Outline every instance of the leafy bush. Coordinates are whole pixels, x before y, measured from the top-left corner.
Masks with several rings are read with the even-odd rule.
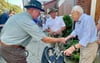
[[[65,15],[63,18],[64,22],[65,22],[66,28],[63,32],[63,37],[68,37],[66,36],[70,35],[71,31],[72,33],[73,28],[73,24],[74,24],[72,19],[69,15]],[[65,50],[72,46],[73,45],[77,44],[77,43],[80,41],[75,39],[71,38],[73,39],[69,39],[64,46],[64,50]],[[79,56],[80,52],[80,49],[78,49],[72,53],[69,57],[70,58],[74,59],[75,61],[79,61],[80,54]]]
[[[72,31],[73,20],[72,19],[69,15],[64,15],[63,19],[66,26],[66,28],[63,32],[63,37],[67,37]]]

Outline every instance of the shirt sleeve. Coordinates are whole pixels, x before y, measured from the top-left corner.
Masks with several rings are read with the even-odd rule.
[[[76,35],[76,30],[72,30],[74,31],[70,34],[73,35],[75,38],[77,34]]]
[[[44,38],[45,37],[47,36],[43,33],[42,29],[39,28],[38,25],[33,22],[33,20],[27,20],[29,21],[25,20],[22,22],[22,21],[19,23],[18,23],[21,28],[27,33],[31,36],[32,36],[32,38],[40,40]]]

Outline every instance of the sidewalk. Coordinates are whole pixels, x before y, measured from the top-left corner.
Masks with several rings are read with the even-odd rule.
[[[36,42],[31,41],[27,47],[27,49],[29,52],[29,56],[27,58],[28,63],[34,63],[32,62],[36,63],[40,63],[41,61],[42,52],[45,46],[49,44],[43,43],[45,42],[40,41],[36,43]]]

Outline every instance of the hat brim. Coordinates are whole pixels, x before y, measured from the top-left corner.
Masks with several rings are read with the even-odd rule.
[[[24,8],[34,8],[38,9],[43,12],[45,12],[45,10],[34,6],[24,6]]]
[[[58,10],[54,10],[47,13],[49,14],[54,11],[57,12],[58,12]]]

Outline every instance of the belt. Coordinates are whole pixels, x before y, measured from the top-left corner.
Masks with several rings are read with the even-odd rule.
[[[20,48],[27,49],[21,45],[7,45],[0,41],[1,45],[8,47]]]

